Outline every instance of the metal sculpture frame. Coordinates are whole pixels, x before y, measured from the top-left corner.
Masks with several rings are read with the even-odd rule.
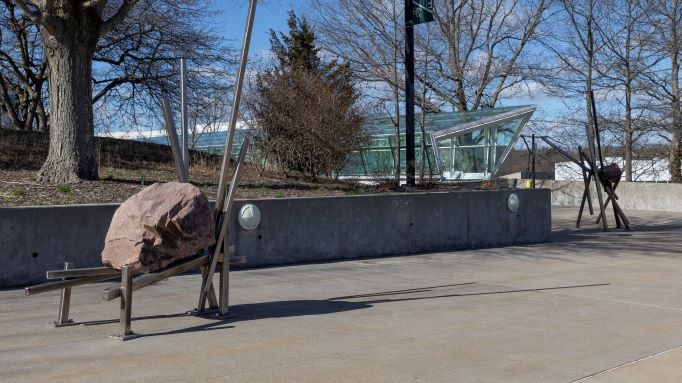
[[[219,316],[226,316],[229,311],[229,278],[230,264],[246,263],[245,257],[231,257],[235,250],[227,244],[232,206],[250,142],[248,135],[242,142],[228,194],[226,183],[244,79],[257,0],[251,0],[246,24],[238,78],[231,117],[228,137],[225,144],[220,175],[215,217],[216,223],[216,243],[212,248],[157,272],[144,274],[135,277],[131,266],[125,266],[120,270],[104,267],[75,269],[73,263],[66,262],[63,270],[47,271],[47,279],[61,279],[60,281],[50,282],[25,288],[25,292],[28,296],[51,291],[61,290],[58,318],[51,323],[56,327],[77,325],[78,323],[69,318],[72,287],[104,281],[121,277],[121,283],[104,289],[101,296],[106,301],[120,298],[120,333],[110,336],[119,340],[126,340],[141,336],[131,330],[132,310],[132,293],[144,287],[190,270],[200,268],[202,275],[202,282],[199,301],[195,313],[202,315],[217,311]],[[162,98],[161,106],[179,181],[189,183],[188,155],[180,144],[171,110],[170,103],[166,98]],[[212,280],[218,264],[220,277],[219,296],[217,300]],[[181,74],[184,89],[184,68]],[[187,139],[185,132],[183,140]],[[183,118],[185,113],[183,104]]]
[[[246,263],[246,257],[230,257],[229,253],[235,251],[229,246],[220,247],[217,243],[213,252],[205,251],[190,259],[183,260],[172,266],[153,273],[142,274],[134,278],[132,268],[125,266],[120,270],[106,267],[75,269],[73,263],[66,262],[63,270],[46,271],[46,279],[61,279],[60,281],[50,282],[25,288],[25,294],[28,296],[51,291],[61,290],[58,319],[52,323],[55,328],[80,324],[69,318],[72,287],[99,282],[121,277],[121,283],[104,289],[101,298],[107,302],[120,297],[120,333],[110,336],[119,340],[129,340],[141,335],[131,331],[132,293],[142,288],[193,269],[202,269],[202,295],[209,304],[208,311],[205,307],[197,307],[196,314],[206,314],[217,311],[221,317],[227,315],[229,308],[229,265]],[[230,209],[232,205],[236,187],[249,145],[249,139],[247,136],[242,143],[235,173],[232,179],[231,190],[227,197],[231,200],[225,202],[226,207],[221,214],[222,225],[219,229],[221,243],[226,241],[226,234],[228,230]],[[218,300],[211,283],[205,283],[208,279],[208,267],[212,266],[214,270],[220,264],[220,288]],[[219,251],[224,248],[228,254]],[[181,162],[177,162],[178,166],[184,166]]]

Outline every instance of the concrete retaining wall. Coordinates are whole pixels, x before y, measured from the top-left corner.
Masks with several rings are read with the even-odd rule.
[[[245,231],[236,224],[236,213],[230,240],[236,246],[238,254],[248,257],[248,266],[268,266],[304,262],[408,254],[547,241],[551,231],[550,189],[531,190],[412,193],[340,197],[235,201],[235,212],[246,202],[258,205],[262,215],[261,225],[253,231]],[[111,218],[118,205],[75,205],[77,206],[0,208],[0,287],[24,286],[45,281],[45,271],[62,268],[65,261],[74,262],[78,268],[101,266],[100,255]],[[518,193],[521,201],[518,213],[509,212],[506,205],[510,192]]]
[[[619,205],[624,209],[630,209],[656,211],[682,212],[682,184],[662,183],[628,182],[621,182],[618,186],[616,192],[619,198]],[[582,181],[546,181],[538,181],[537,186],[551,189],[552,193],[552,206],[580,206],[584,188]],[[591,194],[594,206],[598,206],[594,183],[591,183]]]
[[[0,288],[25,285],[45,281],[45,271],[63,268],[64,261],[74,262],[77,267],[95,267],[102,266],[99,256],[104,246],[104,239],[115,210],[119,204],[108,204],[104,205],[86,205],[0,208]]]

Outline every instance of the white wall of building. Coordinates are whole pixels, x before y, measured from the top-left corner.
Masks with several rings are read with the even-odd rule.
[[[668,168],[668,159],[662,158],[655,158],[647,160],[633,160],[633,181],[646,182],[668,182],[670,179],[670,174]],[[582,180],[582,173],[580,167],[576,164],[572,162],[557,162],[555,165],[555,180],[568,181]],[[616,163],[622,169],[624,169],[624,161],[623,157],[605,157],[605,164]]]

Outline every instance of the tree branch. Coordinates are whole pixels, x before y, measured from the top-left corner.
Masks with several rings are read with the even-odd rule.
[[[22,0],[14,0],[17,6],[21,9],[25,16],[35,23],[40,25],[42,21],[43,21],[41,16],[30,9],[26,3]]]
[[[133,6],[137,4],[138,0],[124,0],[122,4],[116,13],[112,17],[107,20],[103,22],[102,26],[100,29],[100,37],[112,30],[116,26],[122,22],[133,7]]]
[[[87,0],[89,1],[84,1],[81,5],[81,9],[94,8],[96,8],[104,6],[105,1],[103,0]]]
[[[44,28],[50,34],[54,34],[55,30],[53,26],[44,18],[43,18],[41,14],[35,12],[28,7],[27,3],[23,0],[13,0],[27,18],[37,25]]]
[[[2,97],[2,105],[5,111],[6,115],[10,120],[13,126],[18,129],[23,129],[24,127],[23,123],[18,117],[10,98],[4,79],[2,75],[0,75],[0,93]]]

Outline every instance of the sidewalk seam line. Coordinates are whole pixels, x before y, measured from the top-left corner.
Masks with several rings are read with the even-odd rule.
[[[680,345],[657,353],[656,353],[625,363],[603,370],[583,377],[575,380],[570,381],[569,383],[576,383],[584,380],[590,378],[610,372],[624,367],[638,363],[645,360],[659,356],[678,349],[682,349],[682,345]]]

